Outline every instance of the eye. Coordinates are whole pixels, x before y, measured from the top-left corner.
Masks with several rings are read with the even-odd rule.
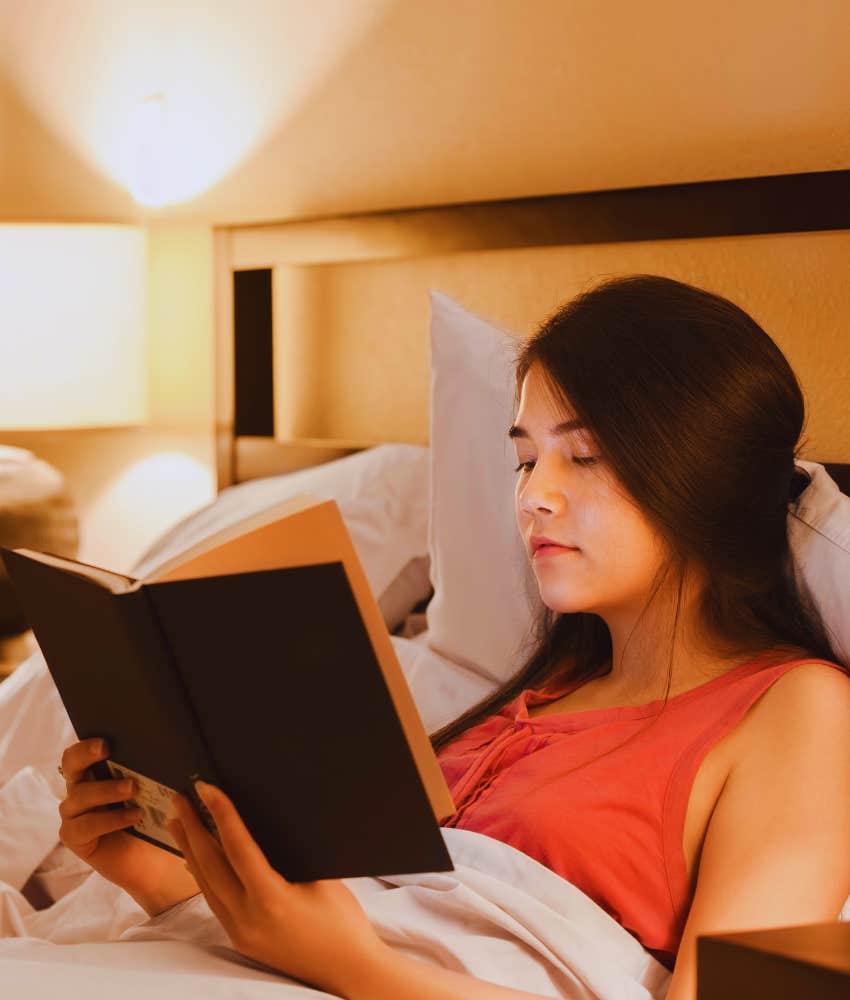
[[[588,466],[596,464],[600,459],[596,457],[586,456],[588,457],[573,457],[572,460],[575,464],[583,466]],[[525,467],[534,465],[534,460],[530,460],[525,462],[521,462],[515,469],[515,473],[521,470],[528,471]]]

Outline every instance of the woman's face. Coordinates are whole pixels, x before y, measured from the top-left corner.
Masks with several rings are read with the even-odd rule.
[[[545,388],[537,365],[531,367],[523,383],[520,404],[512,431],[518,464],[515,498],[517,524],[538,582],[541,599],[549,607],[561,613],[582,611],[600,614],[604,618],[633,612],[640,613],[665,553],[664,542],[638,509],[599,454],[589,431],[579,428],[558,431],[556,424],[574,419],[574,415],[555,406]],[[574,549],[543,549],[535,555],[531,536],[545,536]]]

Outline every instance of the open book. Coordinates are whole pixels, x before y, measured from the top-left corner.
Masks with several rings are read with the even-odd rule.
[[[79,739],[105,737],[111,758],[93,767],[97,777],[130,776],[138,780],[143,818],[128,831],[180,854],[165,825],[174,788],[192,800],[214,834],[214,825],[192,787],[198,777],[226,790],[273,867],[291,881],[452,869],[438,825],[455,807],[402,673],[392,642],[336,502],[302,493],[200,543],[141,580],[46,553],[23,549],[0,551]]]

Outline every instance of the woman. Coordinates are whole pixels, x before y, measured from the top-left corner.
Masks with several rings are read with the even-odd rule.
[[[800,385],[777,346],[746,312],[719,296],[664,277],[640,275],[605,282],[578,296],[548,319],[518,353],[516,419],[509,432],[517,451],[516,517],[545,607],[534,654],[510,682],[432,738],[458,810],[447,822],[509,841],[583,888],[669,966],[676,960],[668,1000],[693,1000],[696,994],[695,939],[699,932],[834,920],[850,891],[850,682],[815,611],[797,588],[786,533],[787,502],[805,410]],[[69,792],[61,806],[63,842],[154,914],[201,890],[239,951],[270,966],[345,997],[503,998],[532,996],[396,954],[378,938],[352,895],[340,881],[290,885],[272,870],[223,791],[199,784],[199,792],[216,820],[222,846],[209,835],[186,799],[178,795],[172,832],[188,863],[120,831],[135,821],[134,811],[102,809],[130,794],[121,782],[81,780],[108,749],[85,740],[69,748],[62,759]]]

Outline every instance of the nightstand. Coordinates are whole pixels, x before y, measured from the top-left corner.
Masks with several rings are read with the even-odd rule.
[[[850,996],[850,922],[834,922],[697,937],[698,1000],[832,1000],[848,1000]]]

